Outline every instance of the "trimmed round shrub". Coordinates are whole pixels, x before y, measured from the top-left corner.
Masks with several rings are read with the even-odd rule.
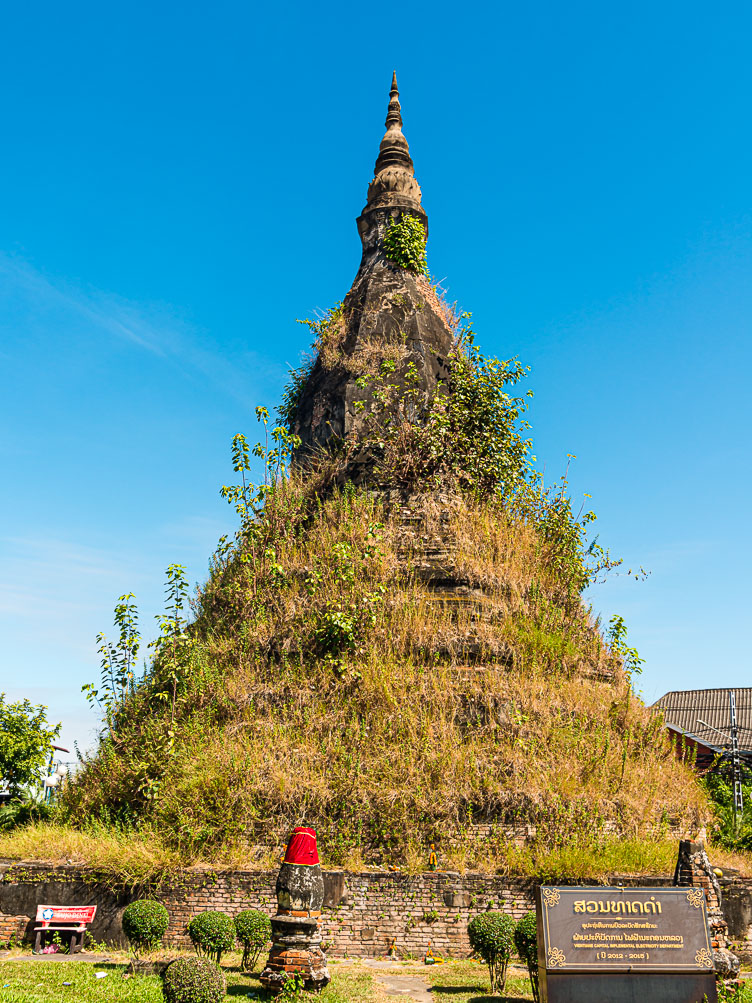
[[[515,926],[513,918],[503,913],[495,911],[489,911],[475,916],[468,925],[468,934],[472,948],[488,965],[490,977],[492,993],[503,993],[509,960],[511,955]]]
[[[188,933],[197,953],[202,954],[219,963],[224,952],[232,948],[235,942],[235,926],[231,917],[222,911],[205,911],[194,917],[188,925]]]
[[[160,943],[167,929],[169,920],[168,912],[163,904],[152,900],[138,900],[128,905],[123,912],[122,919],[123,930],[136,956],[139,950],[150,948]]]
[[[252,971],[255,967],[262,950],[271,938],[271,926],[269,918],[266,914],[258,910],[248,909],[240,912],[234,919],[236,935],[243,948],[243,955],[241,963],[241,970]]]
[[[197,958],[183,957],[177,959],[167,966],[163,975],[163,991],[166,1003],[223,1003],[226,992],[226,977],[218,965],[206,958]]]
[[[528,970],[535,1003],[539,1003],[538,964],[537,949],[537,930],[536,913],[531,911],[521,918],[516,925],[514,933],[514,943],[520,959],[526,963]]]

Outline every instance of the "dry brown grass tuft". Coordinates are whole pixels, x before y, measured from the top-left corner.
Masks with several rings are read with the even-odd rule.
[[[430,280],[424,275],[416,275],[415,280],[424,299],[444,321],[451,331],[455,331],[459,328],[461,320],[456,305],[448,303],[442,290],[436,285],[432,284]]]
[[[167,847],[152,834],[140,835],[122,832],[103,826],[91,825],[86,831],[55,823],[37,823],[0,834],[0,856],[11,859],[42,862],[57,865],[66,864],[83,865],[136,884],[142,881],[175,871],[184,863],[175,849]]]

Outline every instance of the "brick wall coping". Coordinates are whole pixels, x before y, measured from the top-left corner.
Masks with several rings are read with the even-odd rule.
[[[327,950],[332,956],[372,957],[384,954],[393,939],[401,956],[422,957],[429,945],[436,954],[465,958],[471,953],[466,928],[472,916],[489,908],[502,910],[517,919],[533,908],[536,880],[528,876],[449,871],[412,873],[385,870],[351,871],[324,869],[325,896],[320,931]],[[186,925],[198,912],[215,909],[235,915],[243,909],[257,908],[271,915],[276,909],[275,888],[277,871],[186,869],[149,884],[130,885],[97,868],[5,859],[0,862],[0,937],[28,935],[39,902],[99,906],[91,932],[96,939],[113,945],[124,944],[121,922],[123,909],[130,901],[148,896],[162,900],[171,918],[166,939],[167,945],[190,947]],[[670,886],[673,875],[613,875],[606,879],[556,882],[560,884],[592,884],[606,887],[646,885],[650,887]]]

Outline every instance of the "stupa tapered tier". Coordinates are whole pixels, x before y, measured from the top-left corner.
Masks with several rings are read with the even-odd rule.
[[[304,459],[319,449],[347,441],[351,446],[363,435],[364,415],[372,405],[372,390],[363,384],[363,375],[377,371],[380,363],[388,358],[396,362],[397,379],[412,365],[417,373],[417,388],[426,400],[434,392],[438,381],[446,377],[446,360],[454,342],[450,317],[426,276],[398,266],[385,254],[384,237],[389,225],[407,215],[419,220],[427,237],[428,222],[408,145],[402,130],[402,117],[395,73],[392,81],[385,133],[368,190],[367,202],[357,221],[362,247],[360,268],[336,318],[328,327],[326,340],[303,387],[290,426],[303,442],[297,458]],[[352,481],[367,480],[370,467],[367,457],[356,454],[346,473]]]

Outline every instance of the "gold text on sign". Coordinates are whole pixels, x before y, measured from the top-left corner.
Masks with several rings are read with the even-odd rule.
[[[661,914],[661,902],[652,897],[650,901],[607,900],[574,900],[573,909],[574,913],[627,914],[644,913]]]

